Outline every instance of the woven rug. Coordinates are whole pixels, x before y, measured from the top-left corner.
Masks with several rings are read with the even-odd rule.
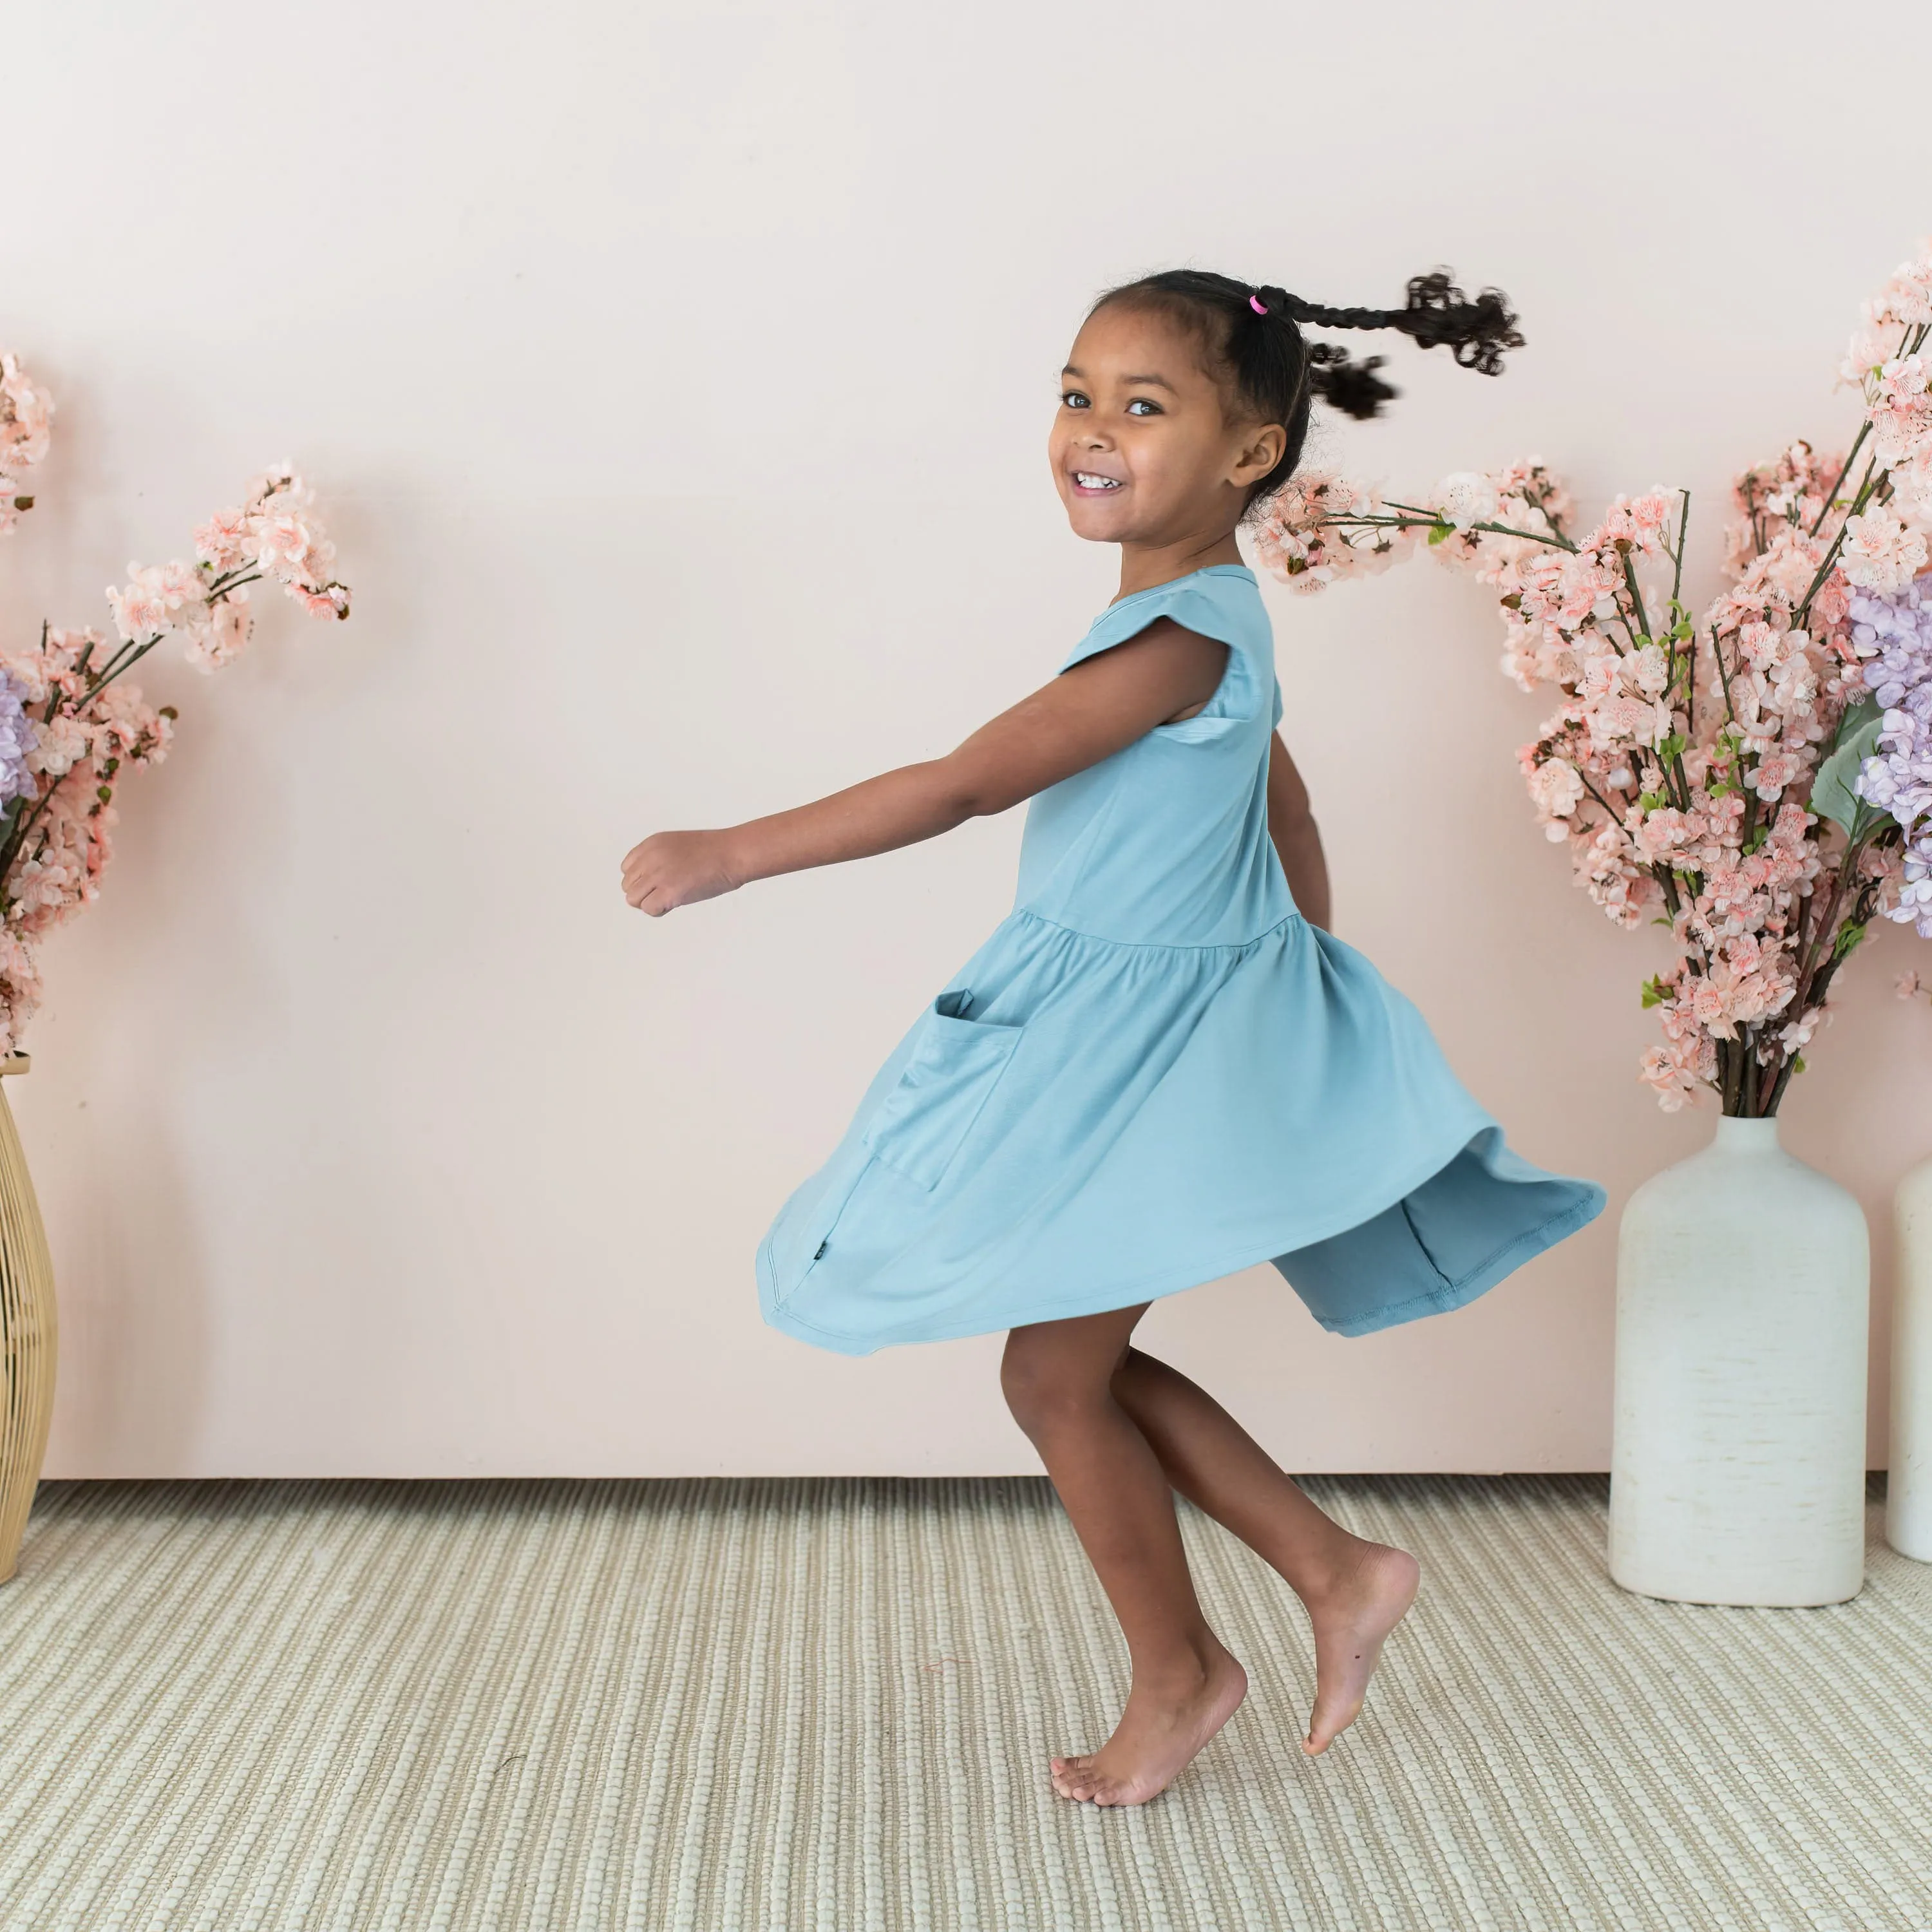
[[[1232,1540],[1190,1513],[1186,1530],[1210,1616],[1251,1671],[1250,1702],[1174,1790],[1144,1809],[1104,1812],[1056,1800],[1044,1772],[1048,1752],[1101,1742],[1124,1689],[1119,1640],[1051,1491],[1038,1480],[54,1483],[41,1489],[17,1578],[0,1591],[0,1928],[22,1932],[310,1932],[310,1928],[627,1928],[627,1932],[898,1932],[898,1928],[1366,1932],[1921,1931],[1932,1923],[1932,1572],[1871,1541],[1867,1588],[1849,1604],[1801,1611],[1667,1605],[1619,1592],[1604,1569],[1607,1486],[1602,1477],[1326,1478],[1306,1486],[1351,1528],[1420,1556],[1423,1592],[1387,1652],[1364,1718],[1321,1760],[1298,1750],[1312,1685],[1305,1618],[1288,1589]]]

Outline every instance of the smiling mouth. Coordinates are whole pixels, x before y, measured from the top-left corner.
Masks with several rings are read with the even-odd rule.
[[[1123,480],[1083,471],[1072,472],[1072,480],[1076,488],[1084,493],[1094,494],[1106,494],[1124,488]]]

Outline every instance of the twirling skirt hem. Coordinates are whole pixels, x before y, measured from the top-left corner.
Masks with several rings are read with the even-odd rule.
[[[994,1316],[982,1311],[955,1323],[924,1324],[864,1336],[826,1330],[805,1320],[779,1302],[768,1234],[756,1252],[756,1268],[763,1318],[768,1325],[808,1344],[849,1356],[867,1356],[885,1347],[962,1339],[1048,1320],[1074,1318],[1162,1298],[1287,1255],[1363,1222],[1359,1214],[1340,1227],[1312,1237],[1302,1228],[1176,1269],[1051,1301],[1032,1299]],[[1465,1306],[1531,1259],[1597,1218],[1608,1197],[1598,1184],[1572,1179],[1581,1196],[1560,1210],[1516,1234],[1475,1268],[1439,1286],[1347,1322],[1334,1322],[1310,1311],[1328,1332],[1352,1338]],[[1403,1199],[1448,1164],[1439,1155],[1432,1164],[1389,1195],[1384,1208]]]

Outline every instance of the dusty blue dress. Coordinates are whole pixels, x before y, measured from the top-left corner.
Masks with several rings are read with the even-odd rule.
[[[1224,678],[1208,706],[1036,796],[1028,808],[1014,910],[920,1016],[874,1078],[831,1157],[787,1200],[757,1254],[761,1303],[768,1323],[814,1345],[850,1354],[1124,1307],[1271,1260],[1325,1329],[1353,1336],[1462,1305],[1598,1215],[1606,1197],[1595,1183],[1549,1174],[1521,1159],[1450,1070],[1418,1010],[1350,946],[1307,923],[1295,908],[1267,827],[1270,739],[1281,715],[1269,621],[1252,572],[1221,564],[1118,601],[1102,614],[1062,668],[1129,639],[1160,616],[1230,646]]]

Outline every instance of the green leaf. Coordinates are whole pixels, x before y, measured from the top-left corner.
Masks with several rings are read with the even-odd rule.
[[[1805,1070],[1807,1062],[1802,1054],[1794,1057],[1791,1063],[1792,1071],[1794,1074],[1801,1073]]]
[[[1679,756],[1688,747],[1688,740],[1682,732],[1674,732],[1658,743],[1656,748],[1659,754],[1666,760]]]
[[[1848,922],[1840,928],[1834,943],[1833,956],[1834,960],[1842,960],[1857,946],[1864,936],[1868,928],[1866,922]]]
[[[1858,795],[1853,788],[1863,761],[1875,753],[1883,718],[1876,698],[1868,696],[1847,709],[1841,719],[1831,750],[1820,766],[1812,784],[1810,810],[1838,824],[1851,837],[1860,836],[1880,815],[1876,809]]]
[[[1654,976],[1642,983],[1641,988],[1642,1008],[1647,1010],[1663,1004],[1673,997],[1673,989],[1665,984],[1660,976]]]
[[[1432,547],[1438,545],[1455,534],[1454,526],[1447,524],[1440,524],[1430,527],[1427,539],[1428,544]]]

